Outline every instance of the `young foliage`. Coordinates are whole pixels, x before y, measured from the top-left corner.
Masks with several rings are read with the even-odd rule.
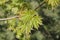
[[[59,17],[58,14],[57,14],[58,10],[56,10],[54,11],[54,10],[49,9],[49,7],[52,7],[52,9],[56,7],[57,8],[57,6],[59,6],[60,3],[60,0],[0,0],[0,18],[3,18],[6,19],[5,21],[2,22],[2,21],[0,21],[0,25],[2,25],[2,24],[6,24],[6,28],[5,29],[8,29],[6,30],[7,31],[7,34],[6,35],[9,35],[6,37],[7,38],[6,40],[9,40],[8,37],[10,38],[11,37],[11,39],[10,40],[13,40],[14,37],[13,37],[13,34],[17,39],[19,39],[19,40],[30,40],[31,34],[33,34],[31,33],[31,30],[35,29],[38,30],[38,28],[41,25],[44,27],[42,28],[43,34],[37,32],[36,36],[38,40],[43,40],[43,38],[45,38],[45,36],[43,37],[43,34],[45,35],[46,33],[49,34],[47,33],[49,30],[47,30],[47,32],[45,33],[45,32],[44,32],[45,30],[43,31],[43,28],[46,28],[47,29],[48,28],[49,29],[49,28],[52,28],[50,31],[52,30],[53,31],[53,28],[55,28],[54,31],[58,30],[57,32],[59,32],[59,29],[60,29],[59,25],[60,26],[60,23],[59,22],[60,20],[59,20],[60,18]],[[11,16],[11,17],[14,17],[14,16],[19,16],[12,19],[9,19],[7,20],[7,18],[9,18]],[[38,9],[40,7],[39,13],[38,13],[38,10],[37,11],[35,9]],[[11,31],[11,32],[8,32],[7,30]],[[2,36],[1,37],[3,37],[3,34],[1,34]],[[11,34],[12,34],[12,37],[11,37]],[[43,23],[44,25],[42,25]],[[56,28],[57,26],[58,28]],[[12,31],[13,33],[11,33]],[[49,37],[48,39],[50,39]],[[38,4],[41,3],[41,4]],[[5,35],[4,35],[5,38]],[[41,38],[41,39],[38,39]],[[55,11],[57,11],[55,12]],[[41,16],[43,16],[41,17]],[[43,18],[43,20],[42,19]],[[56,23],[58,23],[56,24]],[[41,30],[39,29],[39,30]],[[57,29],[55,30],[55,29]],[[2,40],[4,40],[2,39]],[[39,2],[38,2],[39,1]],[[47,7],[48,7],[48,8]],[[5,25],[4,25],[5,26]],[[54,26],[55,25],[55,26]],[[52,28],[53,27],[53,28]],[[2,28],[3,29],[3,28]],[[9,34],[10,33],[10,34]],[[15,35],[14,34],[15,34]],[[50,35],[50,34],[49,35]],[[40,36],[39,36],[40,35]],[[38,37],[37,37],[38,36]],[[41,37],[42,36],[42,37]],[[44,40],[45,40],[45,39]]]
[[[19,20],[16,27],[13,27],[16,25],[16,21],[12,20],[8,20],[10,27],[9,29],[13,30],[16,34],[16,37],[19,38],[20,38],[22,34],[26,37],[26,40],[30,34],[29,34],[33,28],[33,27],[37,29],[38,29],[39,25],[42,25],[42,19],[38,14],[36,11],[32,10],[24,9],[26,10],[20,11],[18,12],[19,16],[20,16],[18,20]],[[16,20],[16,19],[15,18],[15,20]]]
[[[48,4],[49,5],[53,6],[52,7],[52,10],[55,6],[56,7],[60,4],[60,0],[45,0]]]

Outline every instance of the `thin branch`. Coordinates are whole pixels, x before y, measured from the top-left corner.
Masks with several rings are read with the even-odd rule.
[[[12,17],[4,18],[0,18],[0,21],[8,20],[20,17],[18,16],[14,16]]]
[[[36,10],[46,2],[44,1],[43,1],[39,4],[40,5],[33,10]]]
[[[14,16],[12,17],[4,18],[0,18],[0,21],[7,20],[13,19],[14,18],[18,18],[20,16]],[[35,11],[37,9],[45,3],[45,1],[41,2],[39,6],[34,9]]]

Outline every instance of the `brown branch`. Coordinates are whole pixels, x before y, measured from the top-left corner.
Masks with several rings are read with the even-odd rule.
[[[39,4],[40,5],[33,10],[36,10],[46,2],[44,1],[43,1]]]
[[[20,16],[15,16],[11,17],[5,18],[0,18],[0,21],[7,20],[13,19],[18,17]],[[39,6],[34,9],[35,11],[37,9],[45,3],[45,1],[41,2]]]
[[[4,18],[0,18],[0,21],[8,20],[20,17],[18,16],[14,16],[12,17]]]

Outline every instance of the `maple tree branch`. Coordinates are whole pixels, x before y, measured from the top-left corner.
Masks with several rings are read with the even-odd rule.
[[[20,16],[14,16],[12,17],[4,18],[0,18],[0,21],[6,20],[15,19],[13,18],[18,18]]]
[[[43,1],[39,4],[40,5],[33,10],[36,10],[46,2],[44,1]]]
[[[14,18],[18,18],[20,16],[14,16],[12,17],[4,18],[0,18],[0,21],[7,20],[13,19]],[[45,1],[41,2],[39,6],[34,9],[35,11],[37,9],[45,3]]]

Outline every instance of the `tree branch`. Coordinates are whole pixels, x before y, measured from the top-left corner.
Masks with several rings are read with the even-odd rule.
[[[7,20],[13,19],[14,18],[18,18],[20,16],[14,16],[12,17],[4,18],[0,18],[0,21]],[[41,2],[39,6],[34,9],[35,11],[37,9],[45,3],[45,1]]]
[[[12,17],[4,18],[0,18],[0,21],[8,20],[20,17],[18,16],[14,16]]]
[[[33,10],[36,10],[46,2],[44,1],[43,1],[39,4],[40,5]]]

